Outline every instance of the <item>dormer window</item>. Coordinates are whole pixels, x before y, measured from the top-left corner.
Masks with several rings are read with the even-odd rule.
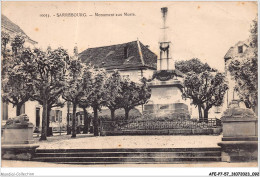
[[[130,47],[126,46],[124,48],[124,57],[125,59],[129,57],[129,48]]]
[[[238,53],[243,53],[243,46],[238,46]]]

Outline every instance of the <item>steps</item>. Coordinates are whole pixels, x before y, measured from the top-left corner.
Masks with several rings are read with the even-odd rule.
[[[142,148],[138,149],[38,149],[33,160],[35,161],[60,163],[71,164],[132,164],[162,164],[181,163],[212,162],[216,162],[221,161],[221,155],[220,148]]]

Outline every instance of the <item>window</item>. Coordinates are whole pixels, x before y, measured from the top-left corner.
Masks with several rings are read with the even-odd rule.
[[[124,49],[124,57],[125,59],[129,57],[129,50],[128,46],[125,46]]]
[[[60,109],[59,114],[59,119],[61,123],[62,121],[62,111]]]
[[[2,120],[7,120],[8,118],[8,103],[5,102],[1,102],[2,106],[2,111],[1,109],[2,113]]]
[[[55,114],[54,110],[51,110],[50,117],[51,115],[51,121],[54,122],[55,122]]]
[[[72,119],[72,113],[69,113],[69,120],[71,123]]]
[[[62,111],[60,110],[55,110],[55,121],[58,122],[62,122]]]
[[[36,108],[36,127],[39,127],[40,125],[40,108]]]
[[[80,123],[82,126],[83,122],[83,117],[80,113]]]
[[[58,123],[59,121],[59,110],[54,111],[56,112],[55,119]]]
[[[238,53],[243,53],[243,46],[238,46]]]

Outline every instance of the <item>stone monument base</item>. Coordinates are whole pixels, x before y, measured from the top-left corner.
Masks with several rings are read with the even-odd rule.
[[[217,144],[221,147],[221,153],[222,161],[229,162],[240,162],[253,161],[257,161],[258,157],[258,141],[223,141]]]
[[[221,118],[223,126],[223,135],[222,142],[217,144],[221,147],[222,155],[222,161],[231,162],[257,161],[258,157],[258,121],[257,117],[252,110],[248,109],[240,108],[235,105],[234,106],[226,110]]]
[[[31,160],[33,157],[35,153],[36,148],[37,148],[40,146],[36,144],[2,144],[2,159],[11,160]]]
[[[29,127],[23,128],[5,128],[3,131],[3,144],[30,144],[34,143],[34,140],[32,139],[33,135],[33,127],[27,126]]]
[[[39,145],[33,144],[34,140],[33,139],[33,124],[29,122],[29,118],[25,113],[21,115],[14,118],[8,119],[6,123],[3,128],[3,137],[2,144],[1,149],[2,147],[2,152],[1,154],[3,159],[14,160],[31,160],[34,155],[35,151],[35,149],[39,147]]]
[[[169,104],[148,104],[144,105],[144,112],[143,110],[144,115],[150,115],[151,117],[158,118],[162,117],[165,118],[165,117],[177,119],[190,119],[190,115],[188,110],[188,106],[184,103],[173,103]]]

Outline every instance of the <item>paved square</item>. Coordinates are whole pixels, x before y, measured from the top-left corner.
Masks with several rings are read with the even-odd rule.
[[[216,144],[221,141],[222,135],[216,136],[209,135],[189,136],[178,136],[174,135],[168,136],[103,136],[95,137],[92,135],[78,134],[76,139],[72,139],[70,135],[66,135],[57,135],[52,137],[48,137],[48,141],[38,141],[39,138],[35,138],[36,143],[40,145],[39,149],[94,149],[117,148],[189,148],[212,147],[220,147]]]

